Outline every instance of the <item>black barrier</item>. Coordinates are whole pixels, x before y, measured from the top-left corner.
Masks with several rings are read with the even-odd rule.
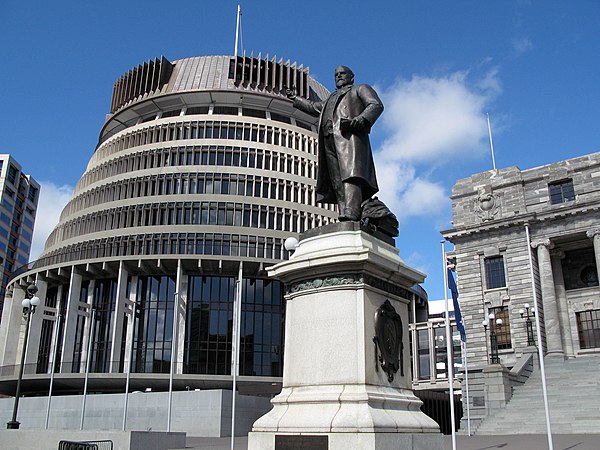
[[[74,441],[69,441],[61,440],[58,446],[58,450],[113,450],[113,442],[109,440],[93,441],[78,442]]]

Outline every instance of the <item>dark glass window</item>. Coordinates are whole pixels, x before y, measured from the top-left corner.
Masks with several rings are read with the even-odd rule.
[[[97,280],[94,291],[94,301],[95,317],[93,326],[94,330],[92,338],[92,347],[90,367],[90,372],[94,372],[103,373],[110,372],[112,339],[111,332],[111,323],[116,301],[117,279],[104,279],[102,280]]]
[[[429,338],[429,334],[428,329],[417,330],[417,342],[418,364],[418,379],[423,380],[428,380],[430,377],[430,359]]]
[[[51,343],[53,330],[53,326],[54,322],[50,320],[42,320],[42,323],[40,335],[40,342],[37,361],[36,373],[47,373],[48,371]]]
[[[186,111],[186,115],[187,115],[208,114],[209,109],[208,106],[202,106],[198,107],[188,107]]]
[[[509,316],[508,311],[508,307],[504,306],[499,307],[491,308],[490,307],[489,312],[495,314],[495,315],[494,324],[490,323],[489,326],[494,328],[493,330],[496,335],[498,347],[498,349],[508,349],[512,348]],[[502,323],[499,327],[495,323],[498,319],[502,319]]]
[[[8,173],[7,175],[7,179],[14,185],[16,182],[18,171],[13,165],[9,165]]]
[[[564,180],[548,184],[550,199],[551,204],[558,204],[567,202],[575,200],[575,195],[574,190],[573,183],[572,179]]]
[[[235,279],[231,277],[207,277],[195,276],[189,278],[188,305],[184,362],[185,373],[230,374],[233,307],[233,301],[235,293]],[[240,375],[282,376],[282,329],[283,325],[281,284],[276,281],[257,279],[244,279],[242,298]],[[239,245],[236,239],[235,248]]]
[[[77,373],[82,369],[81,364],[82,348],[84,339],[85,321],[85,316],[78,314],[77,318],[74,347],[72,361],[72,372]],[[86,304],[88,300],[89,281],[86,280],[82,282],[79,301]]]
[[[175,296],[175,278],[168,276],[148,276],[138,278],[136,315],[134,329],[134,350],[132,371],[140,373],[166,373],[170,372],[173,328],[173,316]]]
[[[260,118],[266,118],[266,113],[264,110],[260,110],[248,108],[243,108],[242,111],[242,115],[244,116]]]
[[[566,250],[565,257],[561,260],[565,289],[568,290],[598,286],[598,278],[595,260],[594,251],[592,247],[567,251]]]
[[[486,288],[489,289],[501,288],[506,286],[505,274],[504,267],[503,256],[497,256],[484,259],[486,282]]]
[[[172,110],[163,112],[161,116],[161,118],[173,117],[176,116],[180,115],[181,111],[181,108],[180,108]]]
[[[580,347],[581,349],[600,348],[600,310],[593,310],[589,311],[585,311],[576,313],[577,324]]]
[[[238,114],[238,107],[226,106],[214,106],[213,113],[213,114],[218,115],[216,114],[225,115],[233,115],[237,116]]]
[[[291,124],[291,120],[290,117],[282,115],[277,113],[271,112],[271,119],[275,121],[278,121],[284,123]]]

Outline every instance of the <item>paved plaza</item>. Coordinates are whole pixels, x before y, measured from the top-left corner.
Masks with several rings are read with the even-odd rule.
[[[457,436],[457,450],[492,450],[496,449],[511,450],[541,450],[548,449],[547,435],[504,435],[502,436]],[[554,450],[600,450],[600,434],[576,434],[566,435],[553,435],[553,442]],[[187,437],[187,448],[218,450],[230,450],[230,438],[203,438]],[[247,438],[236,438],[235,445],[235,450],[247,450]],[[451,436],[445,436],[446,447],[442,450],[452,450]]]

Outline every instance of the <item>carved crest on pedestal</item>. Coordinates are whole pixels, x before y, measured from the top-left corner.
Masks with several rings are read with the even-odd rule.
[[[500,201],[499,197],[495,194],[490,192],[481,192],[474,201],[475,210],[482,221],[490,221],[494,219],[499,211],[500,207]]]
[[[376,368],[380,365],[383,371],[386,372],[389,382],[393,382],[394,374],[400,369],[401,376],[404,376],[403,360],[402,321],[400,316],[391,304],[387,299],[384,304],[378,308],[375,314],[375,336],[373,340],[375,344]]]

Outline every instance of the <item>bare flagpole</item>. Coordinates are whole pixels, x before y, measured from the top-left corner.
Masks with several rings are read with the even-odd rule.
[[[241,8],[239,4],[238,3],[237,10],[236,31],[235,40],[234,55],[237,60],[238,52],[239,32],[240,27],[241,13]]]
[[[550,420],[548,400],[543,352],[540,327],[540,323],[537,299],[537,292],[534,275],[532,254],[531,249],[531,242],[529,228],[529,226],[526,222],[525,227],[529,259],[534,311],[536,327],[538,353],[542,383],[542,388],[545,411],[548,445],[549,450],[553,450],[553,446],[551,426]]]
[[[447,357],[447,365],[449,388],[450,401],[451,423],[452,445],[452,450],[456,450],[455,412],[454,407],[453,368],[454,360],[452,352],[452,339],[449,314],[448,293],[448,275],[445,248],[445,241],[441,240],[444,281],[445,316],[446,343]]]
[[[464,362],[465,380],[466,392],[467,424],[467,430],[468,436],[471,436],[471,424],[470,415],[469,390],[468,369],[467,346],[467,342],[462,343],[463,347]]]
[[[125,431],[126,429],[126,422],[128,406],[128,399],[130,383],[131,373],[131,369],[134,350],[134,338],[135,322],[136,306],[137,296],[135,301],[132,303],[131,321],[130,341],[131,345],[129,355],[128,367],[127,368],[126,383],[124,403],[122,430]]]
[[[231,434],[231,450],[234,450],[235,442],[235,428],[236,406],[237,377],[239,374],[239,369],[240,349],[241,341],[240,337],[241,331],[241,310],[243,282],[243,266],[240,260],[238,278],[236,282],[236,287],[233,312],[232,360],[231,363],[231,372],[233,379],[232,393]]]
[[[80,426],[80,430],[83,430],[84,424],[84,419],[86,403],[87,391],[89,374],[92,349],[92,340],[94,336],[95,328],[95,322],[96,310],[92,309],[90,330],[88,338],[88,346],[86,359],[85,374],[84,389],[82,403],[81,419]]]
[[[489,113],[486,113],[487,122],[489,138],[491,151],[492,160],[493,166],[493,170],[496,170],[496,166],[494,150],[490,120]]]
[[[45,425],[45,429],[47,430],[49,425],[49,419],[53,389],[54,375],[57,355],[59,334],[60,324],[62,316],[59,311],[56,322],[55,337],[52,363],[51,367],[50,382],[47,406]]]

